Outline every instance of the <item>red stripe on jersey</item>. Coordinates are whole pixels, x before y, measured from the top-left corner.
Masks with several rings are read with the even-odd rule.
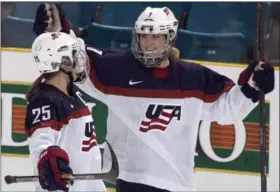
[[[67,125],[71,119],[77,119],[82,117],[85,116],[91,115],[91,114],[88,108],[86,107],[87,108],[79,109],[75,111],[63,120],[60,123],[59,121],[59,125],[60,129],[61,129],[63,125]]]
[[[157,129],[163,131],[165,130],[172,119],[173,118],[173,114],[165,112],[161,112],[160,116],[157,118],[153,118],[147,121],[142,121],[141,124],[140,131],[145,132],[146,132],[153,129]],[[168,119],[169,120],[163,119],[161,119],[164,117]],[[144,126],[146,127],[143,127]]]
[[[214,94],[207,94],[206,95],[204,91],[196,90],[191,91],[171,90],[167,90],[145,89],[125,88],[110,86],[106,86],[100,82],[96,75],[96,73],[94,69],[93,68],[95,67],[90,67],[90,74],[89,76],[92,83],[96,89],[107,95],[117,95],[135,97],[156,98],[167,98],[165,99],[172,98],[178,99],[187,98],[196,98],[201,100],[205,102],[206,103],[211,103],[216,101],[220,96],[226,92],[227,92],[235,85],[233,84],[229,85],[225,87],[224,88],[223,90]],[[95,64],[91,60],[91,66]]]
[[[50,127],[55,130],[59,131],[58,126],[58,122],[54,120],[48,120],[50,121],[45,121],[38,123],[30,129],[25,129],[25,133],[26,131],[27,136],[31,136],[35,131],[36,130],[40,128],[45,128]]]
[[[40,122],[38,123],[34,126],[29,129],[25,129],[25,131],[28,137],[30,137],[37,129],[50,127],[51,128],[57,131],[60,131],[63,126],[63,125],[67,125],[71,119],[77,119],[82,117],[85,116],[91,115],[91,114],[88,108],[82,108],[84,109],[79,109],[70,114],[70,115],[61,121],[58,122],[58,121],[53,120]]]
[[[82,151],[87,152],[92,148],[92,147],[97,146],[97,142],[95,141],[94,141],[90,143],[90,145],[85,147],[85,146],[82,147]]]
[[[159,114],[161,115],[168,118],[172,118],[173,116],[173,114],[166,112],[163,111]]]
[[[166,126],[153,125],[151,126],[147,127],[149,128],[140,127],[140,131],[145,132],[147,132],[151,130],[155,130],[158,129],[156,130],[166,131],[164,130],[168,127]]]
[[[168,118],[170,119],[167,121],[159,118],[155,118],[149,121],[142,121],[141,124],[143,126],[148,126],[152,123],[160,123],[166,125],[168,125],[170,122],[172,118]]]
[[[95,135],[91,135],[91,136],[88,140],[84,140],[82,141],[82,145],[89,145],[92,141],[96,139],[96,136]]]

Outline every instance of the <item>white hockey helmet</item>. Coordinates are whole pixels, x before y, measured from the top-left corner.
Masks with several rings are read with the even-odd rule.
[[[34,61],[37,66],[38,71],[42,74],[43,73],[53,73],[58,71],[62,71],[70,75],[73,81],[79,83],[83,83],[87,77],[89,72],[89,62],[88,57],[83,47],[78,40],[79,39],[74,38],[67,34],[62,32],[46,32],[37,37],[34,41],[32,45],[32,53]]]
[[[171,10],[167,7],[159,8],[155,8],[147,7],[140,15],[135,23],[135,28],[133,32],[132,41],[132,50],[134,57],[140,61],[144,66],[149,67],[154,67],[160,64],[161,61],[167,59],[170,55],[172,47],[175,42],[177,34],[178,25],[178,21]],[[141,50],[139,42],[140,37],[138,36],[141,34],[152,34],[156,35],[158,34],[162,34],[166,35],[166,45],[164,50],[161,50],[161,54],[156,54],[156,56],[149,56],[145,55],[145,51]]]

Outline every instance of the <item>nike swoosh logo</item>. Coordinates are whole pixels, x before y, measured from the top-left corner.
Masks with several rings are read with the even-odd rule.
[[[144,82],[142,81],[134,81],[130,80],[129,83],[129,85],[133,85],[138,84]]]

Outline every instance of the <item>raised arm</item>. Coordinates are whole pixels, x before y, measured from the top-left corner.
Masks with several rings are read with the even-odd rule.
[[[205,67],[204,73],[205,89],[205,102],[203,106],[203,111],[202,115],[201,120],[216,121],[221,124],[232,124],[239,120],[243,120],[251,111],[257,104],[259,96],[259,89],[263,90],[265,94],[271,92],[274,88],[274,68],[269,64],[265,63],[261,64],[255,63],[248,66],[240,75],[238,81],[238,85],[235,85],[231,80],[226,77],[219,74]],[[218,95],[218,97],[213,97],[213,95]]]

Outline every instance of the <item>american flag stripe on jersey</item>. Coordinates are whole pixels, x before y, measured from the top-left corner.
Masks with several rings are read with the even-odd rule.
[[[89,140],[83,140],[82,143],[82,151],[87,152],[92,148],[92,147],[97,146],[96,136],[96,132],[94,127],[92,133],[92,135],[87,139]]]
[[[140,123],[141,127],[140,126],[140,131],[145,132],[149,131],[150,130],[154,129],[163,130],[161,131],[165,130],[172,119],[173,117],[172,110],[168,109],[164,109],[160,114],[158,118],[154,118],[150,119],[146,118]]]

